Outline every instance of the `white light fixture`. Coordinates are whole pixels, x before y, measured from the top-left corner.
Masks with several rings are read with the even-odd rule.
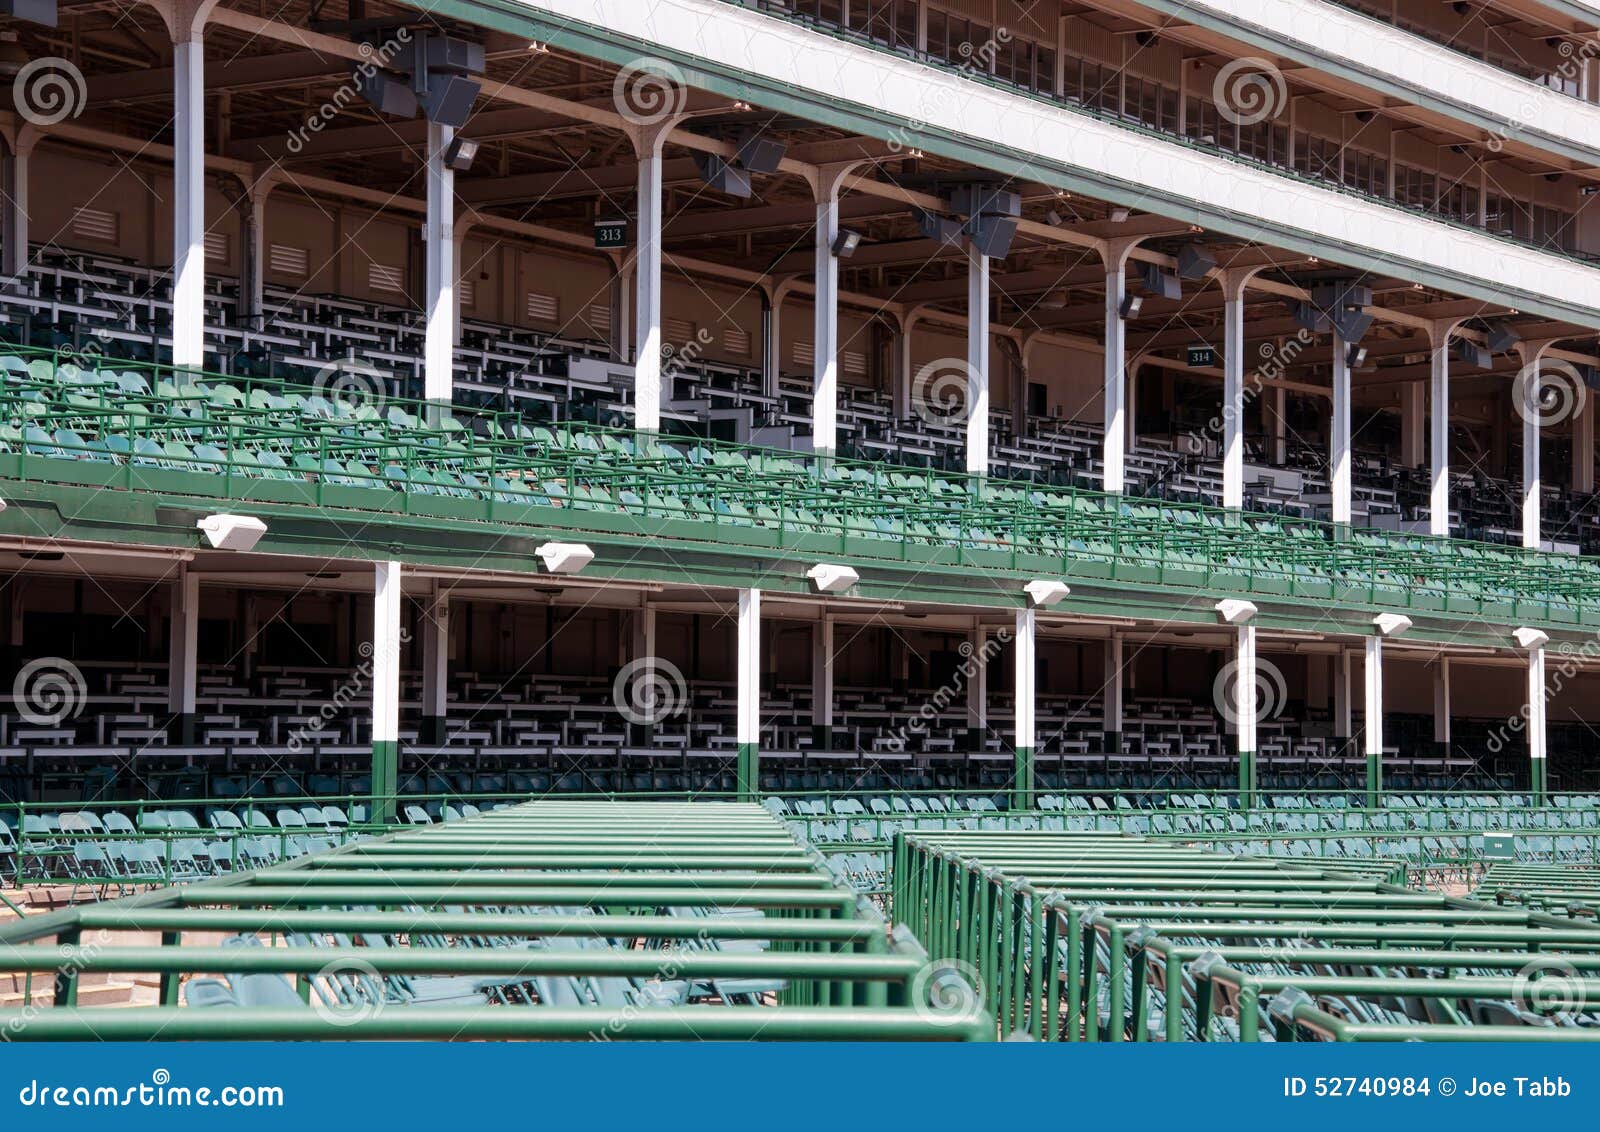
[[[535,553],[543,562],[547,571],[554,574],[575,574],[581,572],[595,557],[594,551],[587,544],[558,542],[547,542],[536,548]]]
[[[1024,589],[1032,604],[1037,607],[1045,608],[1056,605],[1070,594],[1070,588],[1064,583],[1058,581],[1039,579],[1031,581],[1025,585]]]
[[[1124,297],[1119,306],[1119,313],[1123,319],[1130,319],[1137,316],[1142,306],[1143,296],[1130,294]]]
[[[1225,624],[1240,625],[1249,621],[1257,614],[1258,608],[1254,603],[1243,599],[1224,599],[1215,603],[1214,609]]]
[[[827,593],[841,593],[847,591],[857,583],[859,576],[857,571],[847,566],[819,563],[808,570],[806,575],[814,584],[818,592]]]
[[[1519,647],[1530,651],[1535,649],[1542,648],[1550,639],[1548,634],[1540,630],[1529,627],[1519,627],[1513,631],[1513,637]]]
[[[255,547],[267,530],[267,525],[257,517],[217,514],[200,519],[196,525],[205,535],[213,548],[225,550],[247,552]]]
[[[1120,224],[1125,222],[1129,219],[1131,214],[1130,209],[1119,206],[1112,208],[1109,215],[1112,222]]]
[[[861,241],[860,233],[850,230],[840,230],[831,244],[831,250],[834,257],[842,259],[851,257],[857,249]]]
[[[1386,613],[1375,616],[1372,621],[1380,636],[1386,637],[1399,636],[1411,629],[1413,624],[1412,619],[1404,615],[1392,613]]]

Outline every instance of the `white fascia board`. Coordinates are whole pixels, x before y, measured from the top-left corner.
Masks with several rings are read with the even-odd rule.
[[[1153,8],[1191,21],[1269,52],[1279,50],[1307,66],[1322,67],[1356,81],[1371,80],[1386,94],[1420,105],[1467,120],[1497,135],[1553,148],[1565,156],[1595,164],[1600,157],[1600,106],[1578,100],[1406,30],[1322,0],[1140,0]],[[1566,63],[1581,75],[1583,59],[1574,53]]]
[[[612,28],[610,58],[631,40],[670,58],[702,61],[707,73],[688,80],[716,88],[718,75],[740,74],[745,96],[758,103],[767,91],[777,101],[797,91],[849,110],[865,133],[902,137],[905,145],[977,161],[970,151],[981,150],[994,170],[1100,195],[1109,200],[1369,270],[1382,271],[1469,297],[1600,328],[1600,269],[1479,232],[1294,179],[977,82],[960,74],[815,33],[793,23],[713,0],[513,0],[555,33]]]

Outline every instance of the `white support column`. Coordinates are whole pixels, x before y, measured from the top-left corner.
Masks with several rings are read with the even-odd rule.
[[[197,637],[199,614],[199,576],[183,565],[173,586],[171,615],[169,622],[169,684],[168,697],[171,720],[169,724],[169,739],[175,744],[192,745],[198,741],[196,730],[197,670]]]
[[[34,130],[26,127],[18,132],[16,143],[2,143],[4,151],[0,158],[0,285],[10,288],[25,275],[30,260],[29,189],[31,154],[34,143]]]
[[[678,120],[673,119],[637,130],[635,138],[638,168],[635,269],[636,292],[635,428],[643,433],[660,431],[662,392],[662,338],[661,316],[663,197],[662,174],[664,139]]]
[[[425,744],[444,745],[447,735],[450,624],[450,597],[447,590],[439,587],[422,608],[422,696],[421,741]]]
[[[1430,533],[1439,537],[1447,537],[1449,533],[1449,428],[1449,333],[1445,331],[1432,335],[1430,351],[1430,409],[1429,423],[1431,436],[1430,455]]]
[[[839,207],[836,178],[823,177],[817,184],[814,260],[815,266],[813,353],[813,449],[819,454],[833,454],[838,446],[837,412],[838,396],[838,261],[831,248],[839,232]]]
[[[1225,279],[1224,331],[1223,454],[1223,507],[1238,509],[1243,507],[1244,475],[1245,352],[1243,288]]]
[[[785,288],[781,285],[766,293],[762,342],[762,394],[773,399],[779,396],[781,368],[781,337],[782,310]]]
[[[1332,336],[1332,409],[1330,429],[1331,495],[1332,522],[1348,525],[1352,520],[1351,379],[1346,343],[1336,331]]]
[[[173,363],[176,367],[198,369],[204,364],[205,212],[205,128],[203,39],[197,30],[174,44],[173,68],[175,87],[173,135],[174,139],[173,320]]]
[[[1121,753],[1121,735],[1123,723],[1123,702],[1125,673],[1124,642],[1121,636],[1113,633],[1105,643],[1105,674],[1103,694],[1103,729],[1107,756]]]
[[[1375,634],[1364,638],[1364,750],[1367,766],[1367,792],[1370,805],[1376,805],[1376,796],[1381,790],[1381,763],[1384,746],[1384,704],[1382,658],[1383,637]]]
[[[1522,481],[1521,513],[1522,543],[1523,548],[1536,549],[1540,546],[1542,537],[1541,520],[1542,487],[1541,476],[1541,421],[1539,407],[1535,404],[1523,412]]]
[[[814,625],[814,634],[812,663],[812,712],[814,733],[813,746],[819,750],[833,750],[835,659],[835,622],[824,613]]]
[[[736,694],[737,702],[737,786],[739,797],[749,800],[759,793],[760,683],[760,616],[761,594],[760,589],[750,588],[738,590],[737,652]]]
[[[370,660],[372,693],[372,753],[371,790],[375,800],[374,811],[379,820],[389,820],[395,812],[395,800],[399,787],[399,697],[400,691],[402,564],[397,561],[381,561],[374,564],[374,604]]]
[[[1531,785],[1536,805],[1542,804],[1548,787],[1546,697],[1547,699],[1545,649],[1542,643],[1528,649],[1527,692],[1528,713],[1527,726]]]
[[[455,188],[453,170],[445,163],[445,153],[455,135],[454,128],[429,121],[426,138],[425,300],[424,375],[425,397],[431,402],[448,405],[453,395],[453,353],[456,340],[457,306],[456,249],[454,231]]]
[[[1401,432],[1400,463],[1407,468],[1416,468],[1422,464],[1426,433],[1425,395],[1426,389],[1419,381],[1409,381],[1400,386]]]
[[[989,329],[989,260],[968,242],[967,373],[966,471],[973,475],[987,475],[989,463],[989,366],[990,352]]]
[[[908,421],[912,414],[912,388],[914,379],[912,341],[913,330],[918,316],[914,311],[902,317],[894,343],[893,404],[894,417],[896,421]]]
[[[1105,341],[1103,387],[1104,421],[1103,452],[1103,491],[1121,494],[1125,485],[1126,441],[1126,409],[1125,328],[1120,308],[1126,289],[1126,254],[1114,254],[1106,272],[1105,295]]]
[[[1583,400],[1573,418],[1572,431],[1572,457],[1571,488],[1575,493],[1589,494],[1595,491],[1595,428],[1596,406],[1594,393],[1590,392]]]
[[[1451,743],[1451,660],[1447,657],[1440,657],[1435,664],[1433,689],[1434,707],[1433,736],[1441,754],[1448,750]]]
[[[981,626],[975,626],[969,633],[967,643],[968,655],[965,663],[972,669],[966,688],[966,714],[968,734],[968,752],[973,753],[983,752],[986,742],[988,721],[987,706],[987,670],[985,654],[987,634]]]
[[[1015,750],[1012,806],[1014,810],[1032,807],[1035,784],[1037,643],[1036,636],[1036,610],[1032,606],[1016,609],[1015,618],[1014,688]]]
[[[1247,805],[1253,804],[1258,782],[1257,759],[1257,726],[1259,715],[1258,692],[1257,637],[1255,625],[1246,621],[1236,627],[1236,666],[1234,682],[1234,710],[1236,722],[1236,740],[1241,803]]]

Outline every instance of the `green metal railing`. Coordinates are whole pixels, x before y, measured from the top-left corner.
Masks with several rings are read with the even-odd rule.
[[[936,957],[952,962],[978,986],[1002,1033],[1017,1030],[1051,1041],[1242,1040],[1520,1040],[1590,1041],[1600,1039],[1600,927],[1591,922],[1403,889],[1362,871],[1209,853],[1173,844],[1093,833],[905,833],[895,837],[892,908]]]
[[[70,355],[44,352],[40,374],[11,373],[0,392],[0,419],[10,422],[0,476],[21,481],[497,524],[587,530],[780,551],[801,548],[879,562],[977,564],[1014,571],[1052,570],[1088,580],[1229,592],[1572,626],[1600,620],[1600,568],[1570,557],[1469,541],[1349,530],[1329,524],[878,464],[564,423],[532,428],[519,416],[390,398],[381,407],[354,408],[312,387],[259,378],[190,373],[159,366],[99,362],[107,370],[157,378],[149,394],[119,388],[72,364]],[[57,444],[56,428],[78,439]],[[50,435],[28,439],[29,424]],[[273,410],[274,397],[294,404]]]
[[[0,973],[52,975],[50,1007],[0,1010],[0,1032],[12,1040],[363,1039],[709,1039],[983,1040],[993,1036],[993,1019],[974,1006],[948,1007],[952,975],[936,970],[914,937],[889,927],[867,902],[837,885],[816,856],[754,805],[540,801],[444,825],[401,831],[279,866],[0,925]],[[159,1006],[80,1005],[77,987],[84,974],[153,975],[159,984]]]

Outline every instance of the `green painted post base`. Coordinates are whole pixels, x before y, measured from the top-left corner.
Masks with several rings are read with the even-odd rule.
[[[1015,752],[1013,787],[1011,805],[1012,810],[1023,810],[1033,807],[1036,786],[1035,779],[1034,749],[1030,747],[1016,747]]]
[[[1548,773],[1545,759],[1536,758],[1530,760],[1531,782],[1531,790],[1534,806],[1541,806],[1545,803],[1548,790]]]
[[[171,717],[167,726],[168,739],[171,744],[182,746],[193,746],[198,744],[197,716],[192,713],[180,713]]]
[[[375,740],[372,747],[371,792],[373,796],[373,821],[387,823],[394,822],[397,808],[399,745],[397,740]]]
[[[1238,754],[1239,792],[1239,801],[1242,808],[1250,808],[1255,805],[1258,791],[1257,762],[1257,752],[1240,750]]]
[[[754,743],[739,743],[738,749],[736,778],[738,799],[746,801],[755,800],[759,794],[759,745]]]
[[[1365,784],[1366,804],[1369,809],[1376,809],[1383,789],[1381,755],[1367,755],[1366,763]]]
[[[447,741],[447,721],[445,717],[439,716],[424,716],[421,720],[419,731],[419,742],[423,745],[444,745]]]

